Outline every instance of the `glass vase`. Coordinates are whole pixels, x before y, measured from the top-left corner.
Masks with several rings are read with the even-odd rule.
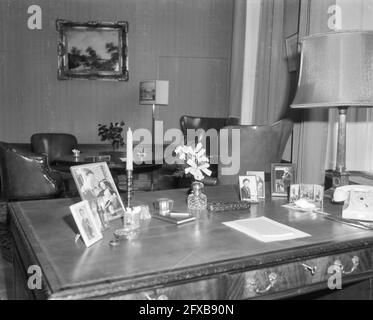
[[[192,192],[189,194],[187,199],[188,209],[193,210],[201,210],[206,209],[207,205],[207,199],[206,195],[202,192],[203,187],[204,187],[203,183],[199,182],[193,182],[192,185]]]

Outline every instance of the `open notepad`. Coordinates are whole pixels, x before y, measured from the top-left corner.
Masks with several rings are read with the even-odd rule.
[[[265,242],[269,242],[289,240],[306,237],[310,237],[310,235],[298,230],[272,220],[265,217],[261,217],[257,218],[252,218],[232,221],[228,222],[224,222],[223,224],[234,229],[244,233],[249,236],[254,238],[259,241]]]

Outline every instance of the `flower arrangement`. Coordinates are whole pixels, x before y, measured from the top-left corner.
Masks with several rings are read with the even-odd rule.
[[[113,124],[113,122],[111,122],[109,126],[100,124],[98,126],[98,136],[101,137],[101,141],[111,141],[112,146],[114,151],[115,150],[119,148],[119,146],[124,146],[124,140],[122,134],[125,123],[122,120],[121,122],[117,122]]]
[[[206,155],[206,151],[203,147],[202,143],[200,142],[194,147],[187,145],[181,145],[176,148],[175,152],[178,158],[184,162],[178,169],[176,173],[177,176],[193,176],[194,180],[200,181],[204,179],[204,174],[210,176],[212,172],[208,169],[210,165],[209,160]]]

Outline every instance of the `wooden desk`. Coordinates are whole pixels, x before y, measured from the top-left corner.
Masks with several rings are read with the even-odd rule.
[[[281,298],[316,292],[319,297],[370,298],[373,273],[372,256],[373,232],[328,220],[316,214],[292,212],[282,207],[283,199],[268,200],[264,203],[252,206],[251,212],[241,211],[210,214],[201,212],[198,221],[178,227],[156,219],[144,223],[136,239],[123,242],[120,246],[112,248],[108,244],[112,237],[112,229],[104,233],[104,240],[87,249],[81,242],[74,243],[74,225],[68,206],[79,199],[58,199],[53,200],[21,202],[10,204],[11,229],[15,243],[16,294],[18,298],[59,299],[107,298],[116,299],[224,299]],[[281,242],[262,243],[224,226],[222,222],[241,218],[256,217],[263,215],[308,233],[313,237]],[[166,196],[174,199],[176,209],[185,210],[186,191],[180,189],[166,191],[134,193],[136,202],[151,204],[155,199]],[[355,271],[343,277],[343,290],[333,291],[327,289],[328,269],[336,260],[340,260],[346,272],[352,270],[352,259],[356,256],[360,259]],[[205,189],[210,201],[236,198],[239,192],[236,187],[218,186]],[[28,265],[40,265],[43,273],[43,290],[26,289]],[[334,206],[330,209],[339,214],[341,206]],[[316,267],[314,274],[305,267]],[[270,275],[277,277],[270,286]]]

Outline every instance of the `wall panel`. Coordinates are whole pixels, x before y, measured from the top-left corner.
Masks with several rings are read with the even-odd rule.
[[[225,77],[228,71],[228,60],[216,58],[197,58],[175,57],[160,57],[159,64],[159,78],[170,79],[170,106],[159,107],[159,119],[165,119],[164,124],[165,128],[172,128],[174,123],[178,123],[181,116],[185,114],[189,115],[215,117],[224,116],[228,116],[227,102],[228,90],[228,77]]]
[[[39,0],[43,15],[43,29],[36,31],[27,30],[27,8],[31,3],[25,0],[7,0],[0,3],[0,140],[18,142],[28,141],[33,132],[54,131],[75,133],[81,143],[90,143],[99,142],[97,135],[97,123],[123,119],[132,128],[151,127],[150,117],[147,110],[141,109],[138,103],[138,85],[141,80],[170,75],[182,83],[170,83],[171,88],[177,87],[180,94],[171,93],[173,100],[178,106],[170,105],[169,109],[180,110],[179,105],[186,106],[190,102],[180,100],[192,92],[197,102],[206,113],[218,116],[228,115],[228,93],[226,89],[229,73],[232,31],[233,0],[63,0],[57,1]],[[126,82],[86,81],[77,80],[58,81],[56,77],[57,61],[55,20],[59,18],[74,21],[86,21],[93,20],[110,21],[127,20],[129,24],[129,64],[130,80]],[[179,57],[205,62],[197,62],[199,70],[192,69],[189,78],[177,73],[179,69],[174,66]],[[160,114],[168,126],[179,126],[178,111],[174,113],[164,113]],[[213,104],[207,103],[206,96],[212,97],[218,95]],[[181,62],[181,68],[185,73],[188,68]],[[167,60],[159,57],[177,57]],[[200,84],[197,89],[195,83]],[[217,87],[220,93],[216,94]]]

